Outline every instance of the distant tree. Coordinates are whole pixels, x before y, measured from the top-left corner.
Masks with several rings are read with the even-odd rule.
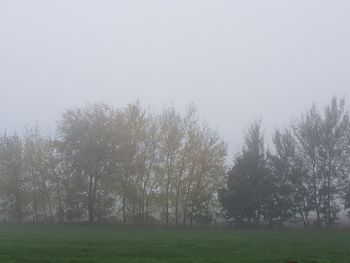
[[[54,170],[57,164],[53,162],[54,149],[49,137],[43,135],[39,126],[35,125],[33,126],[27,126],[25,135],[24,136],[24,165],[26,168],[28,179],[28,190],[30,193],[32,202],[33,220],[35,222],[51,220],[49,221],[54,222],[54,215],[56,208],[54,202],[56,193],[55,189],[56,185],[54,175]]]
[[[322,211],[324,215],[324,222],[327,227],[334,225],[338,212],[340,211],[339,200],[344,189],[343,184],[348,176],[348,168],[350,164],[350,146],[349,135],[350,129],[349,114],[345,109],[345,100],[339,100],[334,96],[331,103],[325,107],[324,116],[321,127],[320,132],[321,145],[319,155],[321,164],[320,166],[320,170],[322,181],[320,192],[323,203]]]
[[[220,191],[220,200],[227,220],[236,224],[246,224],[249,226],[258,225],[264,213],[264,203],[269,195],[268,191],[269,187],[269,170],[266,158],[263,134],[262,135],[261,121],[254,121],[249,128],[247,133],[245,136],[245,144],[241,153],[237,154],[235,158],[234,164],[228,176],[226,187]]]
[[[119,150],[119,154],[116,161],[118,165],[119,180],[119,185],[121,200],[123,222],[126,223],[128,216],[128,210],[130,210],[131,217],[134,224],[138,223],[143,224],[147,217],[149,201],[149,196],[153,191],[155,180],[154,175],[156,167],[159,162],[159,125],[154,117],[137,102],[130,104],[120,112],[120,120],[116,123],[118,132],[115,133],[115,145],[118,145]]]
[[[307,192],[310,194],[310,198],[312,201],[312,207],[316,214],[316,220],[315,222],[317,226],[321,226],[322,222],[321,217],[321,198],[320,187],[321,183],[320,166],[321,165],[320,160],[319,153],[321,145],[320,131],[322,123],[322,118],[320,114],[315,105],[313,105],[311,109],[304,115],[301,118],[297,123],[293,125],[293,133],[295,140],[297,144],[297,150],[304,165],[307,173],[305,175],[302,179],[303,183],[307,188]]]
[[[349,132],[350,128],[349,121],[349,114],[345,109],[345,101],[333,97],[330,104],[325,107],[323,115],[314,106],[298,121],[293,125],[293,134],[296,144],[297,153],[306,171],[302,180],[310,196],[312,207],[316,215],[315,225],[320,226],[324,225],[329,227],[335,224],[340,207],[339,205],[344,188],[345,181],[348,177],[347,169],[349,166],[349,158],[350,154],[349,147]]]
[[[0,137],[0,198],[2,202],[3,209],[2,209],[5,214],[5,218],[9,217],[14,219],[20,224],[25,218],[25,209],[27,205],[26,190],[26,185],[27,183],[25,171],[23,163],[24,163],[23,143],[21,139],[17,134],[13,135],[6,135],[6,134]]]
[[[165,177],[163,182],[165,210],[165,215],[166,225],[169,225],[170,209],[170,201],[173,194],[174,179],[176,172],[176,164],[179,158],[181,158],[180,155],[181,146],[183,138],[182,120],[180,115],[176,111],[172,106],[164,110],[160,118],[160,134],[161,138],[160,143],[160,147]]]
[[[191,105],[187,108],[185,116],[182,118],[181,125],[183,134],[179,151],[179,157],[176,162],[176,173],[174,177],[174,184],[175,194],[174,198],[175,220],[175,225],[178,225],[179,221],[180,208],[180,204],[184,201],[185,190],[186,176],[190,165],[191,159],[191,151],[193,151],[193,145],[194,137],[195,133],[198,128],[198,121],[197,110],[194,105]],[[185,211],[182,212],[185,214]]]
[[[113,127],[113,123],[115,116],[114,110],[105,104],[93,104],[80,109],[71,109],[66,111],[63,115],[58,127],[58,133],[61,144],[60,150],[71,177],[70,181],[79,187],[71,189],[74,192],[68,193],[69,201],[80,200],[80,206],[76,202],[77,211],[82,210],[82,206],[87,208],[89,223],[94,223],[97,200],[102,181],[110,175],[111,167],[112,163],[111,158],[115,149],[114,145],[111,143],[114,131]]]
[[[119,153],[116,161],[117,165],[118,181],[119,183],[117,187],[120,192],[118,194],[121,198],[122,219],[124,224],[126,224],[128,220],[129,210],[131,210],[132,218],[134,225],[136,222],[136,213],[137,191],[137,187],[136,183],[138,176],[139,165],[138,160],[139,149],[145,121],[145,111],[138,102],[134,104],[129,104],[126,108],[121,111],[117,122],[114,123],[117,132],[114,135],[114,143],[119,149]]]
[[[271,190],[271,198],[268,203],[268,213],[267,217],[269,221],[276,221],[280,223],[288,221],[296,217],[302,220],[304,226],[308,226],[309,222],[309,214],[311,210],[311,202],[309,192],[305,182],[306,174],[306,169],[297,153],[295,141],[290,130],[286,129],[284,131],[276,130],[273,136],[274,153],[269,152],[268,156],[271,168],[271,180],[273,187]]]
[[[64,162],[62,162],[62,157],[59,153],[58,147],[59,143],[56,139],[53,139],[49,137],[46,141],[45,146],[46,144],[47,158],[47,170],[51,177],[52,190],[54,193],[54,200],[56,203],[56,211],[57,221],[61,224],[64,220],[64,196],[65,192],[64,185]]]
[[[190,189],[190,203],[191,207],[190,216],[191,224],[193,224],[193,220],[195,216],[203,223],[203,218],[205,223],[209,223],[211,221],[213,212],[212,210],[212,206],[215,202],[217,190],[223,186],[223,180],[226,170],[225,162],[227,154],[227,144],[221,140],[216,131],[211,130],[208,126],[203,125],[196,136],[198,143],[198,149],[194,151],[197,162],[197,167],[194,171],[192,185]]]

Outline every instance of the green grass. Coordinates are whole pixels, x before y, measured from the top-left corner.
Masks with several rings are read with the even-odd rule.
[[[49,262],[85,262],[89,263],[98,262],[210,262],[250,262],[283,263],[289,260],[295,260],[301,263],[327,263],[350,263],[350,231],[331,231],[275,230],[237,230],[217,229],[205,230],[195,229],[127,228],[112,226],[70,226],[0,225],[0,263],[14,262],[23,263],[30,262],[34,263]]]

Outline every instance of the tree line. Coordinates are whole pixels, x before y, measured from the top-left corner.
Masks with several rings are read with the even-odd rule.
[[[314,106],[299,118],[283,129],[277,129],[274,133],[272,138],[273,150],[266,149],[260,121],[254,121],[250,127],[245,137],[245,143],[241,151],[236,155],[233,166],[229,173],[226,186],[219,191],[225,218],[231,223],[239,225],[256,226],[260,224],[280,225],[286,222],[299,222],[305,226],[330,227],[335,226],[340,211],[349,208],[350,194],[349,188],[350,162],[350,129],[349,114],[345,107],[345,100],[333,97],[330,104],[321,111]]]
[[[120,110],[105,104],[92,104],[85,107],[66,110],[58,123],[55,137],[45,136],[39,126],[27,127],[23,135],[5,133],[0,139],[0,212],[3,221],[32,222],[113,222],[129,224],[150,224],[183,225],[208,223],[215,217],[218,207],[217,190],[222,184],[225,173],[225,160],[227,153],[227,147],[216,131],[200,120],[196,106],[190,105],[184,114],[180,114],[172,106],[166,108],[159,114],[154,114],[136,102]]]
[[[301,223],[305,226],[331,227],[338,223],[339,212],[350,208],[350,122],[344,99],[333,98],[321,111],[315,105],[284,128],[275,130],[269,148],[265,142],[261,120],[254,120],[246,132],[242,149],[236,153],[232,165],[227,160],[227,145],[217,132],[200,119],[198,111],[194,105],[189,105],[184,113],[177,112],[173,106],[167,107],[157,114],[143,107],[139,102],[133,103],[124,108],[115,108],[105,104],[89,104],[84,107],[67,109],[58,121],[54,137],[47,135],[38,125],[28,126],[22,135],[4,133],[0,138],[0,214],[2,222],[63,222],[118,223],[144,225],[155,224],[183,226],[215,223],[224,218],[227,223],[240,226],[279,225],[286,223]]]

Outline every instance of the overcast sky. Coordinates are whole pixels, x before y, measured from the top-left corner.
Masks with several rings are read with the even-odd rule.
[[[230,144],[231,152],[241,143],[244,129],[254,116],[259,116],[263,119],[266,135],[270,135],[274,128],[283,126],[306,110],[314,102],[320,105],[327,103],[333,94],[350,97],[350,1],[330,0],[223,1],[159,0],[122,1],[84,0],[31,1],[1,0],[0,8],[0,130],[21,129],[27,123],[37,121],[44,127],[53,127],[64,109],[70,106],[80,106],[95,101],[108,103],[119,107],[137,99],[158,111],[165,105],[172,103],[181,111],[187,103],[194,102],[208,121]]]

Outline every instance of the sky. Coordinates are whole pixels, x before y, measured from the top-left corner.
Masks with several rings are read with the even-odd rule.
[[[254,117],[262,118],[266,137],[269,137],[275,128],[284,126],[304,112],[314,103],[322,107],[335,95],[350,99],[350,1],[346,0],[276,0],[236,1],[210,0],[145,1],[91,0],[34,0],[30,1],[4,0],[0,2],[0,130],[19,130],[27,124],[38,122],[41,126],[54,128],[64,109],[93,102],[104,102],[120,108],[136,100],[158,112],[166,105],[172,104],[182,112],[188,103],[195,103],[203,116],[230,145],[231,153],[239,148],[248,125]]]

